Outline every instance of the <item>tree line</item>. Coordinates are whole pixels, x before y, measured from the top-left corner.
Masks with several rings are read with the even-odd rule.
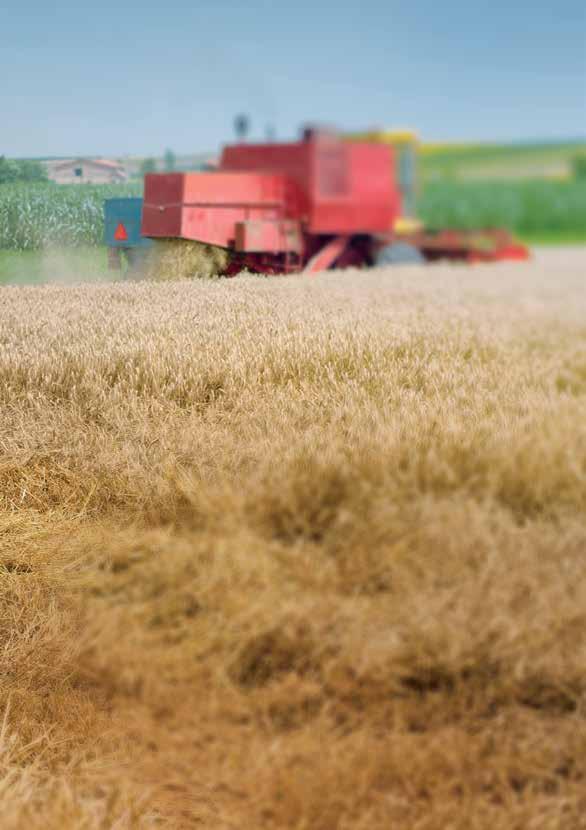
[[[47,170],[41,162],[32,160],[12,160],[0,155],[0,184],[18,182],[40,182],[48,180]]]

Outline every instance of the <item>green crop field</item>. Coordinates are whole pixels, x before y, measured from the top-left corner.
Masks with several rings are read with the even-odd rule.
[[[140,194],[141,184],[62,186],[51,184],[30,185],[15,184],[0,186],[0,249],[27,251],[38,250],[50,245],[72,246],[99,245],[103,240],[103,200],[112,196],[128,196]]]
[[[452,227],[468,229],[495,226],[503,226],[526,238],[567,241],[586,240],[586,182],[562,181],[537,181],[529,180],[513,182],[442,181],[427,184],[420,202],[419,211],[425,223],[433,227]]]
[[[518,143],[507,144],[473,143],[422,144],[420,153],[422,174],[425,181],[434,181],[440,179],[493,179],[566,178],[571,175],[573,159],[586,153],[586,141],[567,141],[558,143],[550,142]]]
[[[0,249],[0,284],[25,285],[46,283],[89,282],[111,281],[116,278],[116,273],[108,269],[106,250],[104,246],[57,247],[49,246],[40,250],[17,251]]]

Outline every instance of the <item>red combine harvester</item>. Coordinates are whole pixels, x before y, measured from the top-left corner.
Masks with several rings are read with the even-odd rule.
[[[452,231],[400,233],[394,228],[401,213],[401,195],[396,181],[392,147],[379,142],[345,141],[330,133],[308,130],[301,142],[284,144],[238,144],[224,148],[218,169],[212,172],[158,173],[146,174],[140,231],[141,238],[191,240],[229,250],[230,256],[224,275],[234,275],[245,269],[266,275],[301,271],[312,273],[330,268],[424,261],[445,258],[471,262],[529,258],[527,250],[502,229],[470,232]],[[115,216],[107,214],[107,243],[108,227],[120,230]]]

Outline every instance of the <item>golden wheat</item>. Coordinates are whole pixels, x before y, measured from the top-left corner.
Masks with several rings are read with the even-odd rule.
[[[149,826],[313,830],[579,828],[586,824],[586,294],[580,256],[515,267],[403,269],[270,279],[245,277],[227,281],[3,289],[0,299],[0,612],[2,621],[0,771],[4,828],[125,828]]]

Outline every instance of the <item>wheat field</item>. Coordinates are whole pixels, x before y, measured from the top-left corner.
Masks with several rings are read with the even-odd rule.
[[[127,830],[131,828],[208,828],[216,830],[568,830],[586,827],[586,285],[583,253],[553,253],[529,265],[409,268],[268,279],[248,276],[218,281],[14,287],[0,289],[0,790],[3,830]]]

